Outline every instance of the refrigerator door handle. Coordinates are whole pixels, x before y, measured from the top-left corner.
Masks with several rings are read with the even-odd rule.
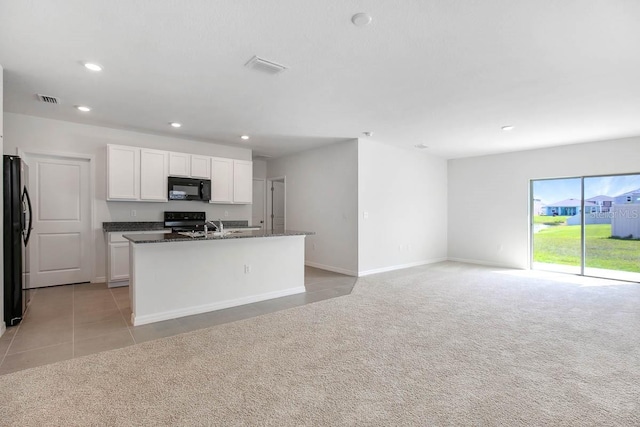
[[[26,230],[26,236],[24,236],[24,242],[25,246],[27,245],[30,238],[31,233],[32,229],[33,221],[32,209],[32,205],[29,194],[25,186],[23,196],[23,201],[25,198],[27,203],[28,209],[29,219],[29,223]]]

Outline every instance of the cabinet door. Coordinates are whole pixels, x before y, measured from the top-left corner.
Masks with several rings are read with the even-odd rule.
[[[233,203],[233,159],[219,158],[212,158],[211,163],[212,181],[211,202],[218,203]]]
[[[207,156],[191,155],[191,177],[196,178],[211,179],[211,157]]]
[[[140,162],[141,166],[140,179],[140,200],[168,201],[168,186],[167,182],[168,170],[168,152],[149,149],[141,149],[140,155],[141,159]]]
[[[190,155],[183,153],[169,153],[169,175],[171,176],[190,177],[191,172],[190,169]]]
[[[135,147],[107,145],[107,200],[138,200],[140,195],[140,149]]]
[[[108,273],[109,272],[108,282],[120,281],[129,279],[129,243],[123,243],[109,243]]]
[[[239,203],[252,204],[253,177],[253,167],[251,161],[234,160],[233,175],[233,193],[234,197],[233,199],[234,203]]]

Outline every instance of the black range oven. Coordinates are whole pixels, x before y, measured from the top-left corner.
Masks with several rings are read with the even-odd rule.
[[[194,231],[203,231],[205,222],[206,214],[205,212],[180,212],[170,211],[172,212],[164,211],[164,228],[171,228],[173,232]]]

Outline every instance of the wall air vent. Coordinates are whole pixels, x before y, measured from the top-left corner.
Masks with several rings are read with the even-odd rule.
[[[55,97],[46,95],[38,94],[37,93],[37,97],[39,101],[52,104],[59,104],[61,103],[59,99]]]
[[[264,73],[271,74],[277,74],[287,69],[289,67],[255,56],[254,56],[244,65],[247,67]]]

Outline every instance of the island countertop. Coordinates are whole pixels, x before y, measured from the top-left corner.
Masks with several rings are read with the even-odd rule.
[[[122,236],[126,239],[135,244],[159,243],[190,241],[217,240],[229,240],[234,239],[257,238],[291,236],[299,236],[314,235],[315,232],[287,230],[282,231],[264,230],[254,230],[250,231],[241,231],[231,232],[223,236],[191,237],[177,233],[129,234]]]

